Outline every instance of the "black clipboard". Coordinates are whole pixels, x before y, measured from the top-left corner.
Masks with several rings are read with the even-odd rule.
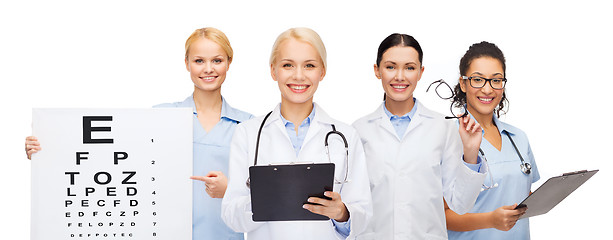
[[[529,196],[520,203],[516,208],[516,209],[528,206],[526,213],[519,218],[527,218],[547,213],[574,191],[600,170],[594,170],[590,171],[584,170],[581,171],[566,173],[561,176],[553,177],[549,179]]]
[[[261,166],[253,166],[249,167],[252,211],[253,215],[252,217],[253,221],[283,221],[306,220],[330,220],[325,216],[312,213],[302,207],[307,201],[308,197],[313,197],[328,198],[323,195],[324,191],[332,191],[333,189],[335,164],[331,163],[310,163],[307,164],[271,165]]]

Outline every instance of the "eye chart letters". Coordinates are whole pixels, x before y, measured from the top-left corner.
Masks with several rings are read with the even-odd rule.
[[[173,108],[169,109],[156,108],[152,109],[33,109],[33,135],[39,139],[42,150],[32,156],[32,212],[31,239],[181,239],[190,240],[192,224],[192,182],[189,178],[192,173],[192,109]]]

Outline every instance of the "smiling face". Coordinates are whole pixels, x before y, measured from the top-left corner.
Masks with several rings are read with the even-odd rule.
[[[293,38],[289,38],[281,43],[278,48],[276,59],[271,65],[271,73],[272,77],[278,84],[282,98],[282,103],[301,104],[312,104],[312,98],[317,89],[319,83],[325,75],[325,69],[322,61],[316,49],[307,42],[297,40]]]
[[[187,69],[190,73],[191,78],[195,86],[196,90],[207,91],[219,91],[223,82],[224,82],[229,65],[228,57],[227,55],[220,45],[206,38],[201,38],[192,43],[189,49],[185,62]]]
[[[499,104],[502,98],[505,89],[493,89],[488,81],[482,88],[475,88],[471,86],[469,80],[460,79],[460,83],[461,90],[466,93],[467,108],[477,119],[480,116],[486,116],[490,118],[492,117],[495,109]],[[477,76],[487,78],[504,78],[504,72],[503,67],[500,61],[491,57],[478,57],[480,58],[473,59],[466,72],[466,77],[472,77]]]
[[[424,70],[419,59],[419,53],[412,47],[395,46],[386,50],[382,56],[379,66],[375,64],[374,68],[376,77],[381,79],[382,85],[386,95],[386,101],[389,101],[403,104],[412,103],[413,95],[417,83],[420,79]]]

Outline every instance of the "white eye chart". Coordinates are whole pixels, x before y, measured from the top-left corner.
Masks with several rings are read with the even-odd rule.
[[[188,179],[192,173],[192,126],[192,110],[184,108],[156,108],[152,109],[33,109],[33,136],[38,137],[42,150],[32,155],[31,239],[192,239],[192,180]]]

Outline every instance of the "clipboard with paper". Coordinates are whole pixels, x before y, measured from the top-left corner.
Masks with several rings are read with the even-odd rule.
[[[567,173],[560,176],[550,178],[535,191],[518,205],[516,209],[524,207],[528,207],[526,213],[519,218],[527,218],[547,213],[574,191],[600,170],[594,170],[590,171],[584,170],[582,171]]]

